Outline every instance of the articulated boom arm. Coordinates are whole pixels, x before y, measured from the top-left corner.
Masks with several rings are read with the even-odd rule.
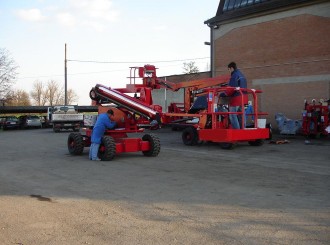
[[[161,106],[153,104],[151,90],[156,89],[165,88],[173,91],[177,91],[182,88],[185,88],[184,103],[184,111],[188,112],[194,100],[195,93],[204,88],[208,88],[216,86],[220,86],[227,83],[230,77],[226,75],[210,78],[188,81],[184,81],[177,83],[175,83],[158,78],[156,74],[156,67],[152,65],[146,65],[143,67],[130,67],[130,83],[126,85],[126,88],[120,88],[112,89],[106,86],[98,84],[90,90],[90,98],[98,104],[113,103],[122,108],[124,108],[129,111],[147,118],[149,121],[156,120],[160,123],[160,119],[163,115]],[[137,83],[136,79],[142,79],[142,83]],[[134,97],[127,95],[129,93],[135,93]]]
[[[230,76],[228,75],[223,75],[211,78],[206,78],[195,80],[182,81],[177,83],[172,82],[161,79],[157,77],[156,72],[157,68],[152,65],[146,65],[143,67],[130,67],[131,70],[129,80],[130,78],[130,84],[126,84],[126,88],[116,89],[117,90],[126,93],[134,93],[139,92],[143,88],[147,88],[156,89],[165,88],[169,89],[173,91],[177,91],[182,88],[188,88],[191,90],[197,90],[203,88],[215,86],[219,86],[228,83]],[[142,79],[142,84],[138,84],[135,79]],[[136,74],[138,71],[138,75]]]
[[[172,91],[177,91],[182,88],[186,89],[185,90],[184,95],[184,101],[185,111],[188,111],[190,107],[194,101],[194,93],[201,89],[206,88],[217,86],[222,86],[227,84],[230,78],[230,75],[223,75],[215,77],[210,78],[206,78],[195,80],[182,81],[177,83],[172,82],[161,79],[157,77],[156,72],[157,68],[152,65],[146,65],[143,67],[131,67],[130,84],[128,84],[126,89],[120,91],[127,92],[140,92],[142,88],[142,90],[146,91],[154,89],[166,88]],[[136,78],[142,78],[143,84],[136,84],[135,81]],[[136,71],[138,71],[138,77],[136,77]]]
[[[184,81],[177,83],[175,83],[159,79],[156,79],[156,83],[164,87],[172,90],[173,91],[177,91],[182,88],[188,89],[192,90],[190,91],[197,90],[203,88],[222,85],[227,84],[230,77],[226,75],[210,78],[206,78],[197,80]]]
[[[112,89],[103,85],[97,84],[90,92],[90,98],[95,101],[99,104],[106,103],[113,103],[121,107],[140,115],[144,116],[150,120],[159,118],[158,114],[161,112],[161,108],[156,108],[158,107],[153,108],[149,105],[138,99],[134,98],[114,89]]]

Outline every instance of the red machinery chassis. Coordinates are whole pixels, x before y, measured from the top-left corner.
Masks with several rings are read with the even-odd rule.
[[[146,156],[151,156],[153,157],[158,155],[160,151],[160,143],[159,139],[156,135],[152,134],[144,134],[142,138],[129,138],[126,133],[132,133],[143,132],[143,129],[135,131],[128,130],[122,129],[124,130],[107,130],[102,138],[102,141],[99,149],[98,156],[102,161],[109,161],[113,159],[117,154],[128,152],[136,152],[140,151]],[[70,154],[75,155],[82,155],[84,147],[89,147],[91,144],[91,129],[86,129],[84,133],[71,133],[68,138],[68,142],[67,143]]]
[[[205,89],[203,93],[207,95],[207,108],[198,114],[192,114],[189,119],[192,122],[191,117],[198,118],[198,122],[194,123],[182,123],[181,125],[184,129],[182,133],[182,139],[184,144],[189,145],[194,145],[201,141],[208,141],[220,143],[222,148],[231,149],[235,143],[247,141],[250,145],[259,146],[263,144],[263,140],[270,138],[270,128],[264,127],[259,127],[258,122],[259,116],[267,115],[267,113],[258,112],[258,100],[256,94],[261,92],[261,91],[250,89],[239,89],[228,87],[224,88],[213,88]],[[216,106],[217,104],[214,98],[218,97],[221,92],[226,92],[234,90],[234,89],[243,95],[243,93],[250,94],[253,100],[253,113],[247,114],[245,115],[244,112],[232,112],[224,111],[218,112]],[[241,120],[240,129],[236,129],[232,128],[229,119],[230,114],[241,115]],[[245,116],[253,116],[254,118],[254,123],[248,127],[245,126]],[[181,116],[178,114],[168,113],[167,116]],[[241,108],[244,108],[244,102],[242,98]],[[189,115],[183,114],[187,117]]]
[[[220,129],[222,128],[214,129],[199,129],[192,125],[193,126],[188,126],[183,130],[182,135],[182,140],[185,145],[195,145],[202,141],[207,141],[219,143],[222,148],[227,149],[232,149],[234,145],[239,142],[247,142],[253,146],[259,146],[263,144],[264,139],[270,138],[269,137],[270,128],[256,128],[234,129]]]

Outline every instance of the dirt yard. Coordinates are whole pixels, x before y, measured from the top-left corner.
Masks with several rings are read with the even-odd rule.
[[[161,141],[161,151],[158,157],[150,158],[138,153],[121,154],[109,162],[93,162],[88,160],[88,147],[82,156],[69,156],[66,143],[69,132],[55,133],[50,129],[0,131],[0,245],[65,244],[69,245],[88,244],[225,244],[233,245],[284,244],[330,244],[330,140],[313,140],[311,144],[305,146],[303,137],[276,137],[289,140],[289,144],[275,145],[266,141],[264,145],[259,147],[250,146],[246,143],[239,144],[232,150],[223,150],[217,144],[207,143],[190,147],[182,144],[181,133],[165,129],[151,132],[158,135]]]

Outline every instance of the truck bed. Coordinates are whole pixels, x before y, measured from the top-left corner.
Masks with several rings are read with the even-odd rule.
[[[60,122],[77,121],[83,121],[84,118],[83,114],[53,114],[52,117],[52,122]]]

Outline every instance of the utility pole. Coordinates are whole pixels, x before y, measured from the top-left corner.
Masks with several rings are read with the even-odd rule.
[[[64,60],[65,66],[65,105],[67,105],[67,50],[66,48],[67,46],[65,42],[65,62]]]

